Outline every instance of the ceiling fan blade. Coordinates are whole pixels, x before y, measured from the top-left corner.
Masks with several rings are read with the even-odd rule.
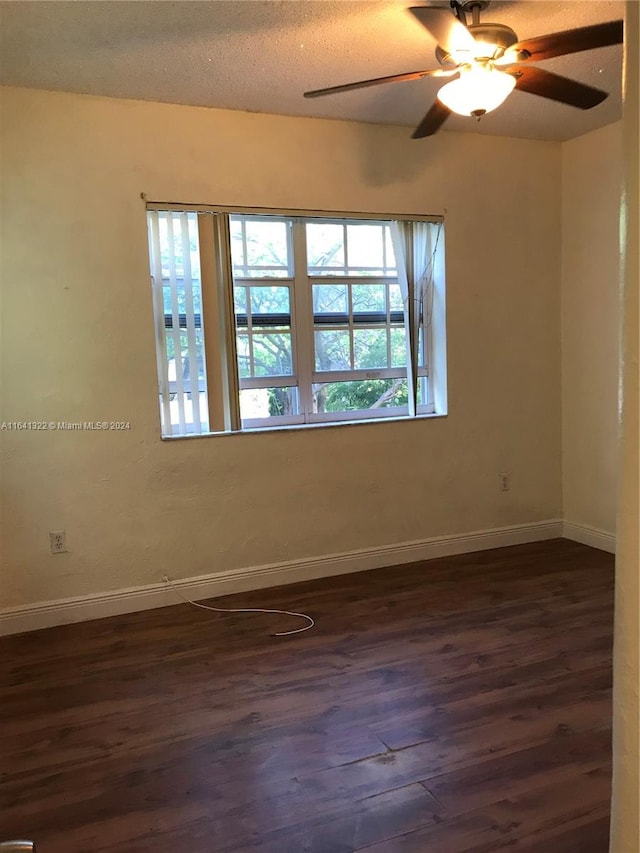
[[[412,135],[413,140],[430,136],[437,132],[451,114],[450,110],[437,99],[430,109]]]
[[[525,61],[538,61],[551,58],[622,43],[623,39],[623,20],[617,20],[609,22],[546,35],[522,41],[512,46],[507,53],[515,53],[524,51],[528,55],[520,58]]]
[[[429,76],[440,77],[445,77],[452,76],[458,72],[455,70],[436,69],[411,72],[366,80],[327,88],[309,91],[304,93],[304,98],[313,98],[358,89],[379,85],[387,83],[407,81]]]
[[[408,8],[414,16],[429,32],[435,39],[438,45],[448,54],[454,51],[473,51],[475,46],[475,40],[467,28],[449,11],[444,9],[420,6]]]
[[[516,89],[576,107],[584,110],[593,108],[608,97],[608,93],[576,81],[563,77],[533,66],[515,66],[510,70],[516,77]]]

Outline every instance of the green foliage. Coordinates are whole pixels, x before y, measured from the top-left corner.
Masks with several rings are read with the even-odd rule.
[[[332,383],[322,386],[314,386],[318,389],[316,396],[318,411],[337,412],[363,410],[375,408],[383,408],[407,405],[408,401],[407,385],[406,380],[379,379],[371,380]]]
[[[292,408],[290,396],[292,393],[288,388],[273,388],[268,390],[269,398],[269,416],[281,416],[290,412]]]

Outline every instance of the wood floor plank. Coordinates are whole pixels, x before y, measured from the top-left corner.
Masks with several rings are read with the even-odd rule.
[[[445,773],[423,779],[423,785],[445,805],[448,813],[459,814],[475,810],[485,804],[501,799],[508,791],[512,796],[546,785],[550,780],[572,778],[607,764],[611,749],[611,738],[610,727],[605,724],[603,729],[588,729],[578,734],[553,732],[546,740],[524,749],[519,749]]]
[[[357,850],[481,853],[507,845],[537,853],[603,853],[609,809],[613,563],[612,556],[563,539],[459,556],[226,597],[227,605],[273,607],[310,612],[318,624],[307,633],[274,640],[272,616],[215,615],[183,605],[0,639],[0,755],[0,837],[33,837],[43,853],[245,853],[352,853]]]
[[[263,853],[275,853],[310,850],[326,853],[349,853],[364,846],[405,833],[431,820],[442,812],[442,806],[420,785],[410,785],[355,802],[338,804],[331,811],[331,819],[327,820],[327,813],[315,820],[302,821],[272,832],[265,832],[256,826],[256,839],[254,849]],[[231,847],[220,847],[220,853],[230,853],[235,849]]]
[[[509,849],[563,853],[581,850],[576,845],[576,839],[585,840],[585,828],[592,829],[596,824],[600,831],[595,842],[591,841],[584,849],[598,853],[607,853],[607,846],[602,847],[601,821],[607,818],[608,798],[610,794],[610,768],[596,768],[590,772],[576,775],[570,787],[564,782],[555,781],[520,795],[512,795],[467,812],[456,818],[437,815],[417,828],[384,841],[361,848],[369,853],[428,853],[489,853]]]
[[[611,668],[604,666],[572,675],[569,684],[565,675],[559,676],[541,684],[536,682],[510,687],[462,700],[424,705],[405,714],[399,714],[390,720],[385,720],[372,724],[371,729],[389,749],[398,750],[472,726],[477,728],[503,717],[516,721],[528,718],[531,714],[554,713],[556,709],[563,709],[582,702],[592,696],[605,702],[603,720],[609,716],[611,703]]]
[[[550,849],[563,853],[614,853],[609,846],[610,822],[609,808],[601,803],[588,820],[580,823],[565,824],[563,830],[546,833],[546,837],[536,836],[519,841],[517,849],[523,853],[549,853]]]

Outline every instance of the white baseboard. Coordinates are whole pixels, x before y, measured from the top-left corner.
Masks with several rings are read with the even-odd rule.
[[[440,557],[557,538],[563,536],[563,523],[559,520],[548,520],[463,534],[434,537],[427,539],[306,559],[233,570],[185,579],[173,579],[174,585],[190,598],[198,600],[251,590],[431,559]],[[0,635],[6,635],[171,605],[179,602],[174,592],[160,581],[146,586],[32,604],[0,611]]]
[[[564,521],[562,525],[563,529],[563,537],[607,552],[615,554],[616,550],[616,538],[614,534],[592,527],[572,522]]]

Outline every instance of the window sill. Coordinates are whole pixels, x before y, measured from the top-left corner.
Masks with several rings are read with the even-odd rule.
[[[187,435],[161,436],[161,440],[168,442],[219,437],[243,436],[290,432],[331,429],[360,426],[414,422],[446,418],[448,413],[430,413],[420,414],[414,417],[408,415],[393,417],[348,420],[337,422],[302,424],[292,424],[276,426],[250,428],[232,432],[211,432]]]

